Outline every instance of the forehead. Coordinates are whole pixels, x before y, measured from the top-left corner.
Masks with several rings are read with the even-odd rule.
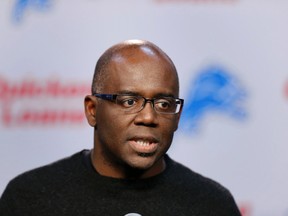
[[[165,94],[169,95],[178,96],[178,80],[177,73],[174,67],[168,58],[164,55],[155,52],[147,47],[136,49],[128,49],[121,52],[113,56],[107,68],[107,73],[108,77],[105,79],[104,88],[103,90],[110,93],[116,93],[128,91],[135,92],[148,97],[152,97],[158,94]]]

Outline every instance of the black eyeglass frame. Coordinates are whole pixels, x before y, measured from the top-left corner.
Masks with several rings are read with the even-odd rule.
[[[184,103],[184,99],[164,96],[165,97],[150,98],[146,98],[140,95],[122,94],[105,94],[95,93],[91,95],[101,99],[113,102],[115,102],[118,96],[133,96],[137,97],[142,98],[144,99],[143,103],[138,111],[131,113],[137,113],[141,111],[145,106],[147,102],[149,102],[151,103],[153,108],[157,113],[168,114],[177,114],[182,110]],[[176,109],[177,112],[162,112],[156,109],[155,108],[154,104],[155,100],[163,99],[167,98],[175,100],[175,104],[178,105],[180,105],[179,109]]]

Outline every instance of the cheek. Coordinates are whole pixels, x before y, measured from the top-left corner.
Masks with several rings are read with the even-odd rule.
[[[98,116],[97,121],[99,122],[97,125],[97,132],[100,138],[101,137],[102,137],[102,141],[104,141],[110,144],[113,140],[113,143],[116,142],[118,143],[124,140],[123,139],[124,134],[127,129],[129,124],[128,120],[123,118],[119,113],[104,106],[103,107],[98,114],[97,112]]]
[[[117,124],[117,120],[108,118],[103,115],[99,125],[98,125],[96,130],[97,136],[97,138],[98,148],[101,149],[101,153],[106,159],[111,157],[111,155],[113,159],[117,157],[117,155],[121,154],[121,145],[123,138],[121,131],[123,131],[123,129]]]
[[[162,125],[164,129],[165,127],[165,131],[167,131],[167,133],[171,133],[173,134],[177,129],[178,128],[179,116],[175,115],[176,116],[173,116],[163,120]]]
[[[173,119],[168,120],[167,118],[167,120],[162,122],[161,127],[161,136],[165,145],[170,145],[172,141],[174,134],[174,133],[177,129],[177,125],[178,125],[177,121],[175,119],[171,120]]]
[[[121,123],[119,120],[119,117],[115,116],[105,112],[102,112],[98,119],[97,129],[98,131],[102,136],[102,134],[106,134],[113,137],[114,136],[118,134],[117,132],[120,132],[122,128],[121,129],[121,125],[119,125],[119,121]]]

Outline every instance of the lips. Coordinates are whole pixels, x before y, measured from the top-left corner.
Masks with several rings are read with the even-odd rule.
[[[158,147],[158,143],[159,143],[156,138],[150,137],[135,137],[131,139],[129,139],[129,144],[132,149],[138,153],[150,154],[154,153],[157,149]]]

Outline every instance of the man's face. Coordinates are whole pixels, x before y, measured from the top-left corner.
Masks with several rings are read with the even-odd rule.
[[[156,112],[151,105],[151,103],[147,103],[141,111],[137,113],[130,114],[119,111],[119,105],[109,101],[97,99],[96,113],[95,142],[96,153],[95,157],[101,158],[102,162],[112,167],[128,167],[142,170],[146,170],[154,166],[159,161],[169,148],[173,138],[173,133],[177,128],[180,114],[161,114]],[[162,95],[178,97],[178,91],[177,78],[175,72],[167,60],[150,53],[144,50],[133,52],[132,56],[126,53],[113,58],[108,67],[108,78],[104,80],[103,90],[99,93],[110,94],[119,94],[128,92],[142,96],[146,98],[153,98]]]

